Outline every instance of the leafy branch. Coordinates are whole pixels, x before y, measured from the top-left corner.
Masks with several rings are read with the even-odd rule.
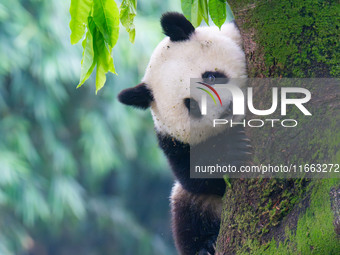
[[[130,41],[134,43],[135,33],[133,22],[136,12],[137,0],[123,0],[119,11],[117,4],[114,0],[71,0],[70,12],[71,16],[70,26],[71,32],[71,43],[76,44],[85,36],[82,43],[83,48],[83,52],[81,64],[81,72],[78,87],[82,86],[92,73],[96,66],[96,93],[103,87],[106,81],[106,73],[109,71],[116,74],[112,56],[112,50],[118,41],[119,33],[119,21],[126,29],[130,36]]]
[[[137,0],[123,0],[119,9],[115,0],[71,0],[70,12],[71,16],[70,26],[71,32],[71,43],[76,44],[83,38],[82,44],[83,50],[81,65],[81,72],[78,87],[82,86],[86,80],[90,77],[96,66],[96,93],[103,87],[106,81],[106,72],[116,73],[113,61],[112,50],[118,41],[119,33],[119,23],[121,23],[129,34],[129,40],[133,43],[135,39],[135,33],[134,19],[137,13]],[[181,6],[185,17],[189,19],[196,28],[204,21],[209,25],[209,14],[214,24],[220,28],[225,23],[226,19],[233,20],[233,15],[229,5],[225,0],[181,0]]]

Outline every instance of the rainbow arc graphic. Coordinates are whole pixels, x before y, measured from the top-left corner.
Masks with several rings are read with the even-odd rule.
[[[210,85],[203,82],[196,82],[206,87],[212,91],[217,97],[221,105],[222,106],[223,106],[222,103],[221,99],[219,95],[215,89]],[[207,93],[213,100],[215,104],[216,106],[217,104],[217,103],[212,93],[208,90],[200,87],[195,87]]]

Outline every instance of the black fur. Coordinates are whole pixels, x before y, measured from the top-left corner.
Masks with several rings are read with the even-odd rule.
[[[186,108],[187,108],[190,115],[191,116],[198,119],[203,117],[202,116],[201,111],[198,102],[192,98],[185,98],[184,100],[184,104]]]
[[[174,42],[188,40],[191,34],[194,33],[195,29],[191,23],[182,14],[174,12],[170,12],[163,14],[163,15],[161,19],[161,25],[163,29],[164,34],[170,37],[170,40]]]
[[[159,145],[163,150],[167,157],[173,171],[176,177],[185,190],[197,194],[213,194],[223,196],[226,187],[225,183],[223,179],[212,179],[214,178],[206,179],[203,178],[199,179],[190,178],[190,146],[179,141],[169,136],[165,136],[161,134],[158,134]]]
[[[201,143],[190,148],[189,144],[185,144],[167,135],[158,134],[159,145],[162,149],[167,157],[173,171],[176,177],[185,190],[197,194],[206,194],[223,196],[226,186],[224,179],[220,178],[216,179],[212,178],[207,179],[203,178],[198,179],[194,178],[190,178],[190,150],[194,150],[191,155],[200,155],[201,157],[196,161],[198,165],[212,165],[217,163],[218,161],[220,165],[232,165],[239,166],[249,158],[249,143],[245,141],[246,137],[243,131],[243,128],[238,127],[228,130]],[[224,151],[220,149],[224,147]]]
[[[200,204],[200,196],[208,195],[205,199],[212,199],[212,195],[221,199],[225,192],[226,186],[224,179],[198,179],[190,178],[190,158],[193,154],[200,155],[197,164],[211,165],[218,162],[222,165],[234,165],[238,166],[249,159],[249,154],[250,150],[249,141],[245,135],[243,127],[236,127],[208,139],[200,144],[193,146],[181,142],[167,135],[158,134],[159,145],[162,149],[167,157],[173,171],[177,179],[185,191],[175,197],[172,201],[172,215],[173,231],[176,245],[181,254],[186,255],[202,254],[200,255],[215,254],[214,246],[219,232],[220,224],[220,218],[212,212],[216,208],[211,208],[204,210]]]
[[[224,73],[217,71],[206,71],[206,72],[202,74],[202,78],[205,83],[212,84],[224,84],[228,83],[229,79]],[[214,79],[213,81],[209,78],[212,77],[214,77]],[[215,79],[218,79],[216,82]]]
[[[173,201],[172,208],[172,217],[173,229],[176,245],[181,254],[188,255],[202,254],[200,255],[214,254],[215,252],[214,246],[220,229],[220,219],[215,216],[212,207],[205,211],[199,203],[193,201],[193,196],[188,193],[182,194],[180,199]]]
[[[134,87],[126,89],[120,92],[118,96],[119,101],[124,104],[132,106],[139,108],[144,109],[148,108],[153,100],[153,96],[151,90],[148,89],[144,83],[142,83]]]

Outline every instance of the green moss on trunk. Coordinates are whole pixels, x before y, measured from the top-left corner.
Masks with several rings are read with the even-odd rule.
[[[252,1],[247,0],[243,1],[229,1],[234,9],[236,18],[246,19],[246,23],[240,21],[245,29],[255,28],[255,39],[259,46],[251,60],[258,60],[255,56],[263,56],[263,60],[265,64],[265,68],[258,70],[250,70],[250,73],[254,75],[272,77],[340,77],[340,43],[339,38],[340,14],[340,5],[338,1],[330,0],[272,0]]]
[[[331,207],[330,191],[332,187],[340,190],[340,179],[307,180],[301,179],[230,179],[231,186],[225,194],[220,234],[218,238],[217,250],[222,254],[340,254],[340,240],[335,231],[334,220],[334,211]],[[290,0],[242,1],[228,1],[233,8],[245,42],[245,48],[250,77],[338,77],[340,73],[340,53],[338,32],[340,25],[340,6],[338,1],[307,0],[295,1]],[[315,87],[314,94],[326,100],[329,107],[314,105],[313,119],[323,116],[320,122],[314,122],[314,126],[309,128],[309,133],[296,131],[289,138],[285,133],[267,131],[267,138],[262,131],[257,133],[253,131],[249,132],[255,151],[255,163],[282,163],[284,154],[296,163],[311,163],[310,159],[315,162],[340,163],[339,146],[340,142],[339,121],[339,98],[333,96],[338,88],[333,88],[325,92],[322,87]],[[303,124],[304,119],[298,117]]]

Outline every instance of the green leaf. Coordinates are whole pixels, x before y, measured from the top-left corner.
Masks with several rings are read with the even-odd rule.
[[[209,25],[208,8],[207,0],[181,0],[181,6],[184,16],[189,20],[190,20],[194,27],[198,27],[201,23],[204,17],[205,22]]]
[[[98,29],[95,29],[94,34],[94,48],[97,62],[96,77],[96,93],[103,87],[106,81],[106,73],[109,71],[116,74],[113,62],[113,59],[111,55],[111,51],[112,50],[107,47],[103,36]]]
[[[120,20],[122,24],[126,29],[129,34],[129,38],[132,43],[134,43],[135,37],[135,27],[133,23],[135,17],[137,13],[136,10],[137,4],[137,0],[123,0],[121,5],[120,8]]]
[[[191,20],[191,12],[192,0],[181,0],[181,6],[184,16],[189,20]]]
[[[90,13],[92,6],[92,0],[71,0],[70,11],[71,16],[71,20],[69,24],[69,26],[71,30],[71,42],[72,44],[76,44],[83,36],[85,32],[85,24],[87,23],[87,19]]]
[[[201,23],[203,18],[200,12],[199,4],[199,0],[193,0],[191,8],[191,22],[194,27],[198,27]]]
[[[219,27],[220,30],[221,28],[221,26],[225,23],[226,17],[226,1],[222,0],[209,0],[209,12],[212,19],[215,25]]]
[[[114,0],[94,0],[93,13],[94,21],[98,29],[101,33],[103,35],[104,39],[112,49],[118,40],[119,32],[119,12],[118,7]]]
[[[51,185],[50,196],[52,203],[52,211],[54,216],[58,220],[62,219],[64,213],[68,211],[73,213],[77,218],[81,218],[86,214],[86,210],[83,195],[84,191],[77,181],[67,176],[55,176]]]
[[[92,17],[88,17],[88,30],[86,34],[86,36],[82,43],[83,49],[83,54],[81,62],[81,71],[80,80],[78,85],[77,88],[81,86],[90,76],[96,64],[95,53],[94,54],[93,42],[93,38],[92,34],[93,34],[95,29],[95,25]]]
[[[82,43],[83,47],[83,54],[80,79],[79,83],[77,87],[80,87],[90,76],[96,65],[96,93],[104,86],[106,79],[106,73],[110,71],[116,74],[111,54],[113,46],[117,42],[119,30],[118,29],[114,30],[115,26],[112,22],[111,23],[112,19],[108,19],[108,23],[104,17],[108,17],[106,9],[105,10],[108,1],[104,3],[102,10],[104,12],[101,14],[97,6],[97,13],[93,12],[94,17],[90,16],[88,19],[88,21],[86,37]],[[108,36],[108,34],[116,33],[117,38],[113,38],[112,36],[109,36],[110,39],[105,38],[105,34]],[[95,0],[95,5],[93,6],[100,4],[104,2],[103,0]],[[118,20],[119,23],[119,17]]]
[[[0,181],[0,187],[8,185],[13,185],[19,182],[20,179],[28,173],[29,173],[29,167],[25,161],[19,157],[20,156],[15,153],[8,150],[1,150],[0,153],[1,176]]]
[[[23,215],[23,219],[25,223],[31,226],[33,225],[35,221],[39,218],[43,220],[45,220],[50,217],[50,210],[47,203],[45,197],[42,195],[45,193],[43,193],[34,186],[34,182],[32,181],[33,182],[28,185],[24,185],[22,194],[18,204],[19,209]]]
[[[208,6],[208,2],[207,1],[209,0],[199,0],[199,10],[202,16],[206,23],[207,24],[209,24]]]

